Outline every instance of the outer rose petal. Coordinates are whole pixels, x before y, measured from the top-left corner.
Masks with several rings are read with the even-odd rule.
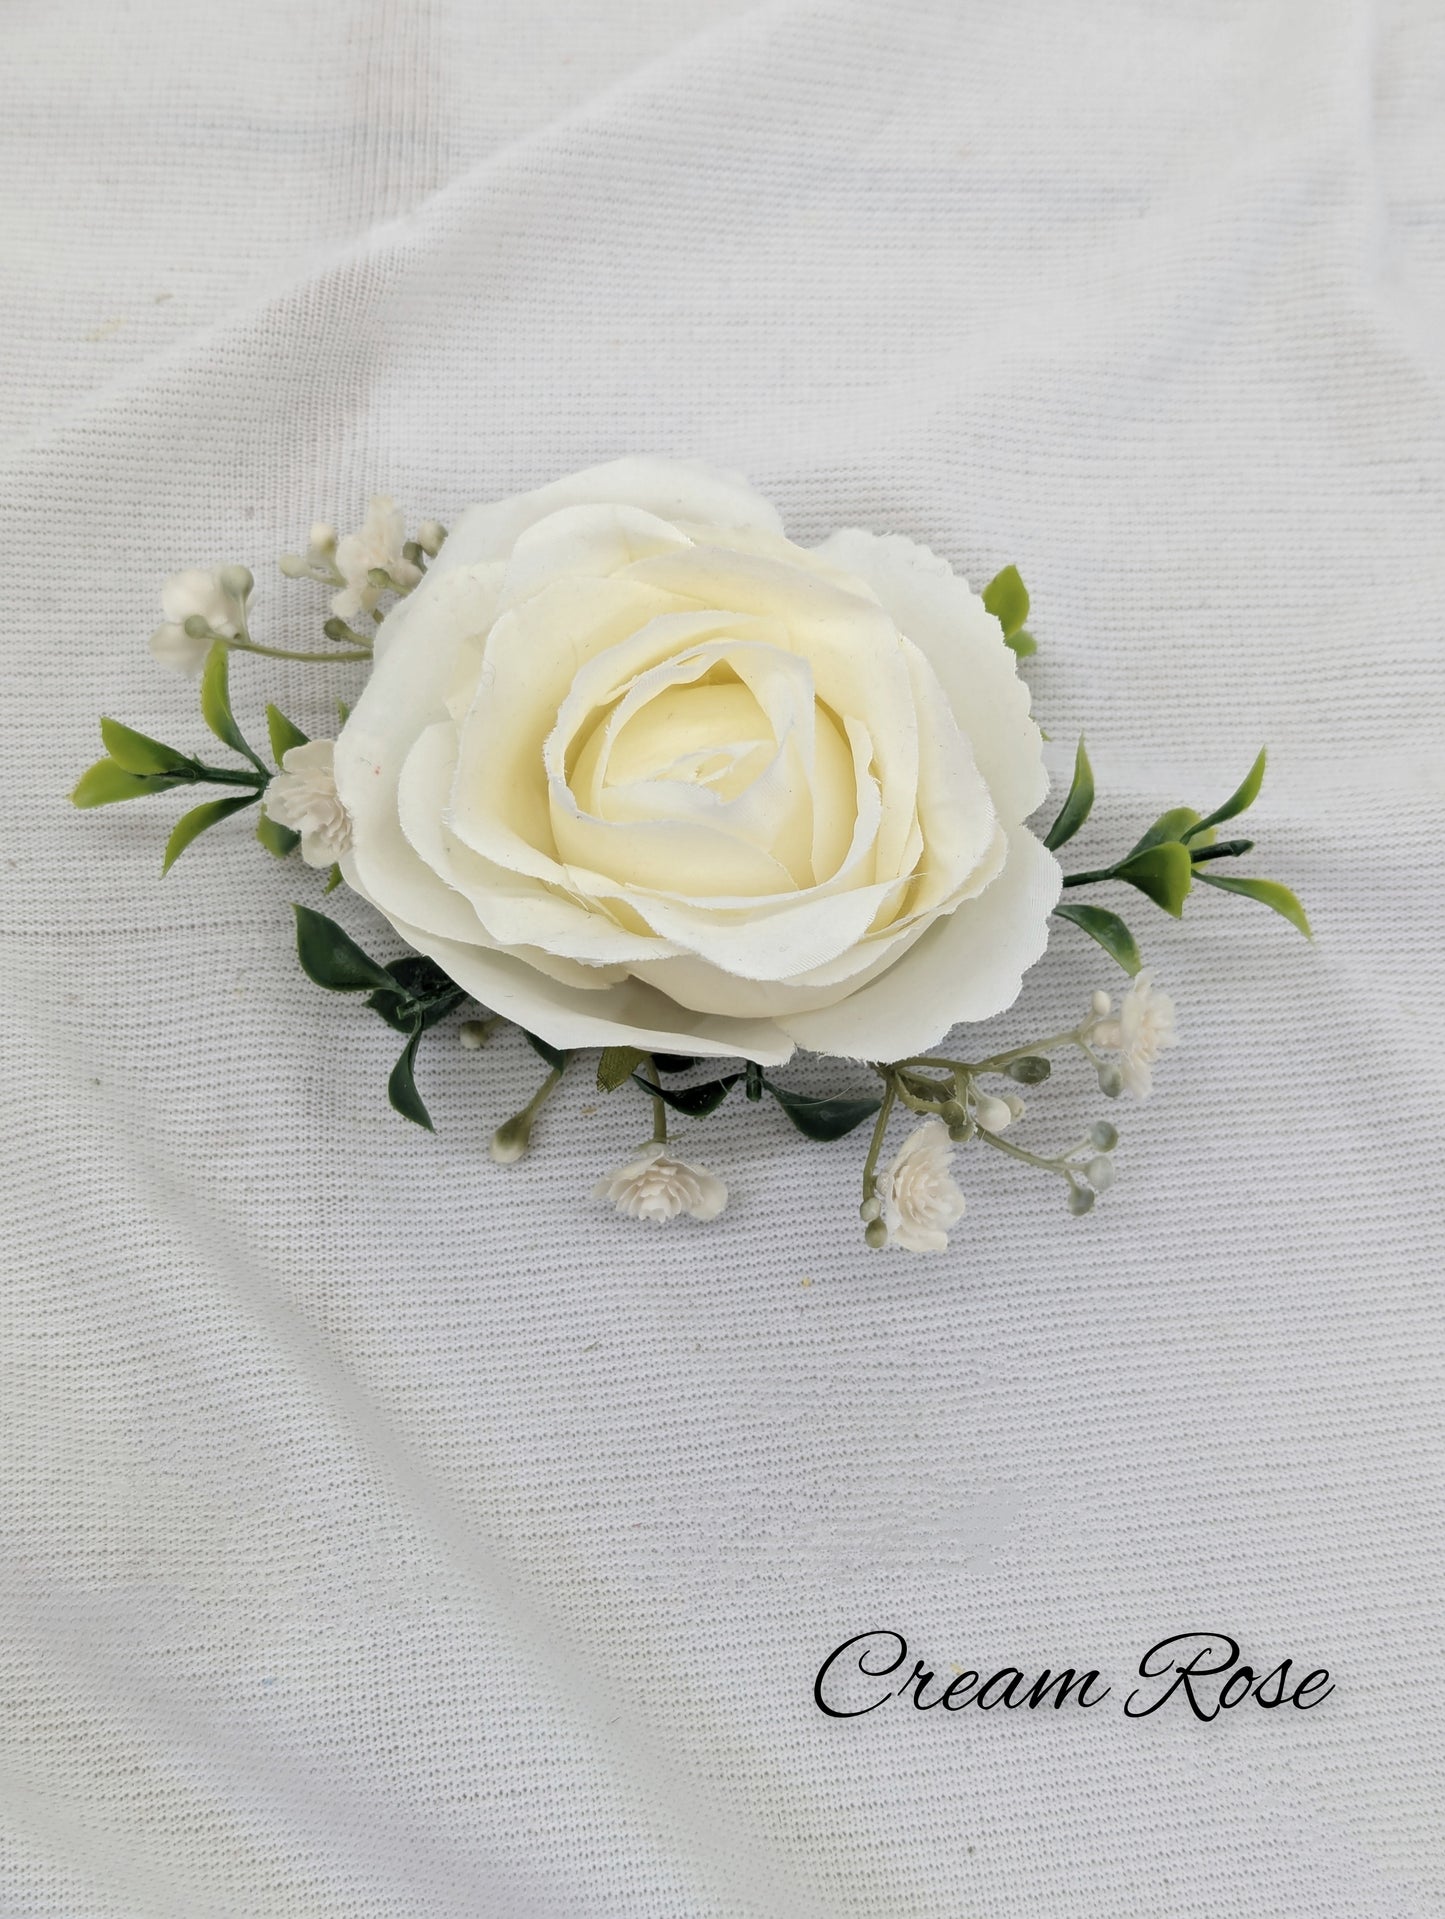
[[[834,532],[815,551],[865,580],[908,638],[926,655],[948,696],[955,718],[972,743],[975,760],[987,783],[1000,818],[1008,825],[1019,824],[1047,798],[1049,781],[1043,765],[1041,736],[1030,714],[1030,692],[1017,671],[1016,657],[1003,642],[1002,628],[963,578],[928,548],[896,535],[879,536],[858,528]]]
[[[507,558],[521,533],[540,520],[564,507],[614,504],[642,509],[663,519],[782,534],[782,524],[776,509],[737,474],[715,469],[701,462],[668,460],[645,456],[629,456],[573,474],[527,494],[470,507],[453,528],[432,573],[452,565]]]
[[[777,1024],[804,1048],[843,1057],[882,1060],[906,1058],[934,1044],[956,1023],[981,1021],[1006,1009],[1018,995],[1024,971],[1041,957],[1048,939],[1047,920],[1062,891],[1062,873],[1057,861],[1025,828],[1010,828],[1008,854],[1001,873],[980,895],[939,920],[885,972],[833,1006],[808,1013],[780,1016]]]
[[[744,1056],[764,1065],[784,1064],[794,1052],[793,1042],[772,1022],[737,1020],[691,1013],[635,979],[585,992],[558,982],[512,954],[436,937],[388,915],[400,936],[441,965],[451,978],[490,1008],[563,1049],[631,1044],[647,1050],[715,1057]]]

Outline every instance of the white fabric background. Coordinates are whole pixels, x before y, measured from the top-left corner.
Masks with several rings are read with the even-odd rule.
[[[1442,929],[1442,10],[1437,0],[1210,0],[929,4],[367,0],[66,0],[7,14],[4,38],[5,908],[8,1119],[3,1359],[0,1911],[71,1919],[401,1915],[1423,1915],[1445,1910],[1440,1697]],[[199,736],[192,691],[146,655],[163,575],[197,560],[249,559],[273,635],[304,638],[311,600],[270,568],[320,512],[351,521],[376,487],[437,515],[639,448],[743,467],[808,539],[846,522],[909,532],[978,580],[1014,557],[1035,593],[1035,704],[1062,765],[1085,725],[1105,797],[1080,859],[1181,799],[1213,804],[1269,741],[1258,866],[1298,886],[1320,937],[1210,893],[1176,926],[1141,905],[1132,916],[1186,1030],[1149,1106],[1124,1113],[1120,1184],[1091,1219],[1072,1221],[1049,1183],[969,1158],[970,1213],[946,1259],[867,1255],[854,1216],[859,1145],[815,1149],[739,1104],[697,1136],[735,1194],[717,1227],[653,1233],[605,1216],[586,1193],[628,1126],[568,1089],[517,1169],[486,1163],[485,1138],[536,1081],[516,1036],[477,1057],[440,1035],[421,1056],[435,1140],[387,1112],[391,1036],[296,972],[286,907],[315,881],[222,832],[158,881],[168,802],[79,816],[63,803],[104,710],[184,743]],[[1117,1695],[1096,1713],[819,1716],[809,1687],[830,1646],[877,1624],[940,1665],[1101,1663]],[[1230,1630],[1257,1659],[1329,1666],[1338,1691],[1317,1711],[1126,1722],[1113,1708],[1147,1645],[1194,1625]],[[1069,1015],[1108,965],[1065,929],[998,1037]],[[320,730],[337,686],[319,669],[236,667],[243,718],[270,695]],[[1099,1106],[1075,1080],[1039,1102],[1048,1139]]]

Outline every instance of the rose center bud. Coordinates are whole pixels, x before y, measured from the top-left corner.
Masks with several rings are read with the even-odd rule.
[[[786,650],[757,640],[721,638],[686,650],[608,687],[604,703],[589,689],[587,711],[563,715],[572,730],[556,777],[558,735],[549,744],[552,825],[559,857],[626,883],[677,897],[720,899],[766,898],[812,886],[836,872],[850,845],[859,812],[852,756],[836,720],[818,705],[808,664]],[[623,646],[597,660],[594,682],[631,665],[631,649]]]

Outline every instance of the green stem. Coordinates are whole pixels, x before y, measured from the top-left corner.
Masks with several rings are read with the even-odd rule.
[[[371,648],[339,652],[322,652],[276,648],[242,638],[224,639],[224,645],[233,650],[241,650],[269,658],[299,661],[341,662],[371,660],[374,656]]]
[[[1116,867],[1106,868],[1074,874],[1065,875],[1062,883],[1065,888],[1109,881],[1117,877]]]
[[[1007,1050],[975,1064],[937,1056],[918,1057],[891,1063],[894,1070],[920,1067],[942,1068],[968,1075],[1002,1071],[1009,1064],[1019,1059],[1039,1054],[1058,1047],[1081,1044],[1082,1027],[1074,1029]]]
[[[271,776],[231,769],[214,768],[197,762],[195,780],[190,783],[210,783],[254,788],[258,792],[268,784]]]
[[[885,1093],[877,1116],[867,1157],[864,1164],[862,1179],[864,1201],[872,1197],[877,1165],[886,1129],[897,1094],[896,1084],[892,1078],[886,1076]]]
[[[538,1090],[519,1116],[529,1122],[534,1118],[561,1078],[565,1069],[563,1065],[550,1070]]]
[[[666,1111],[666,1105],[660,1094],[655,1092],[652,1096],[653,1114],[653,1143],[666,1144],[668,1137]],[[652,1054],[647,1054],[646,1058],[654,1087],[660,1085],[660,1073]]]
[[[1073,1174],[1058,1161],[1042,1158],[1010,1143],[980,1126],[976,1134],[977,1138],[1015,1159],[1040,1169],[1049,1171],[1064,1177],[1073,1183]]]

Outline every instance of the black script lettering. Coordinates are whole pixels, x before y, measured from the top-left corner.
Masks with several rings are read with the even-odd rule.
[[[875,1629],[855,1636],[835,1649],[823,1663],[815,1679],[814,1690],[815,1703],[822,1712],[829,1716],[840,1717],[862,1716],[895,1695],[886,1691],[869,1705],[853,1709],[842,1709],[830,1705],[824,1697],[824,1685],[832,1665],[853,1647],[862,1646],[856,1661],[857,1671],[869,1677],[887,1676],[897,1671],[906,1657],[907,1645],[902,1635],[885,1629]],[[866,1663],[868,1642],[874,1640],[892,1641],[897,1644],[897,1653],[890,1664],[869,1667]]]
[[[993,1674],[980,1690],[976,1702],[980,1709],[989,1710],[1001,1700],[988,1697],[989,1693],[1001,1681],[1008,1679],[1002,1690],[1002,1704],[1011,1709],[1024,1702],[1016,1700],[1012,1697],[1015,1686],[1024,1686],[1024,1675],[1015,1668],[1004,1668]]]
[[[978,1673],[970,1670],[961,1673],[950,1683],[942,1697],[942,1702],[946,1710],[958,1710],[970,1703],[970,1697],[979,1680]],[[957,1691],[967,1696],[961,1696],[955,1700],[954,1695]]]
[[[1240,1647],[1229,1635],[1216,1635],[1227,1651],[1220,1657],[1215,1635],[1203,1632],[1177,1634],[1159,1642],[1145,1654],[1139,1665],[1139,1675],[1144,1678],[1157,1678],[1172,1671],[1176,1676],[1168,1687],[1150,1704],[1134,1711],[1134,1702],[1141,1697],[1142,1688],[1132,1693],[1124,1708],[1127,1717],[1142,1717],[1154,1713],[1182,1686],[1191,1709],[1198,1720],[1208,1722],[1216,1717],[1220,1707],[1217,1703],[1212,1710],[1204,1710],[1195,1694],[1193,1681],[1196,1676],[1213,1676],[1229,1670],[1238,1660]],[[1166,1657],[1161,1665],[1150,1663],[1170,1648],[1198,1641],[1202,1643],[1186,1665]],[[1216,1664],[1205,1663],[1214,1656]]]
[[[1318,1699],[1306,1700],[1303,1696],[1306,1692],[1319,1690],[1315,1682],[1328,1682],[1330,1675],[1327,1669],[1318,1669],[1307,1674],[1296,1689],[1289,1702],[1300,1710],[1308,1710],[1319,1703],[1335,1689],[1333,1685],[1327,1684]]]
[[[1080,1679],[1072,1668],[1067,1668],[1054,1677],[1046,1667],[1034,1683],[1026,1703],[1030,1709],[1035,1709],[1046,1700],[1050,1691],[1058,1687],[1057,1695],[1050,1702],[1056,1711],[1065,1704],[1071,1688],[1080,1687],[1076,1704],[1085,1708],[1099,1704],[1112,1690],[1106,1686],[1094,1699],[1088,1696],[1090,1683],[1099,1682],[1100,1674],[1096,1669],[1088,1669]]]

